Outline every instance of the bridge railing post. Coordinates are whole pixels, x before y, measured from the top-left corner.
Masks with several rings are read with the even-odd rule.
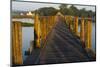
[[[77,15],[74,19],[74,31],[77,36],[78,36],[78,17]]]
[[[92,35],[92,19],[90,17],[87,22],[86,29],[87,29],[86,34],[87,34],[86,39],[87,40],[86,43],[86,48],[91,48],[91,45],[92,41],[91,43]]]
[[[37,14],[35,14],[34,24],[34,28],[36,35],[35,34],[36,39],[35,37],[36,43],[36,47],[39,48],[40,48],[41,44],[40,46],[40,40],[41,34],[40,36],[41,31],[40,28],[40,24],[39,15]]]
[[[81,25],[80,34],[80,38],[82,42],[82,45],[85,49],[85,31],[84,27],[85,29],[84,24],[84,18],[82,17],[81,21]]]
[[[71,27],[72,29],[71,24],[72,17],[70,16],[66,16],[66,23],[68,26],[69,31],[71,31]]]
[[[12,39],[12,54],[13,62],[12,60],[13,64],[18,65],[19,65],[23,64],[22,51],[22,33],[21,22],[15,21],[13,22],[12,23],[12,36],[13,34]]]
[[[42,15],[40,18],[40,24],[41,36],[41,42],[45,41],[44,40],[44,19]]]

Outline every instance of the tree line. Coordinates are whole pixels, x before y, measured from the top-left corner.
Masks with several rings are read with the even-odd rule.
[[[86,10],[85,8],[79,9],[73,5],[72,4],[69,8],[68,5],[64,4],[61,4],[59,7],[59,9],[57,9],[53,7],[48,7],[38,8],[40,9],[33,11],[36,12],[40,15],[43,16],[49,16],[53,15],[51,16],[56,15],[57,12],[60,12],[64,15],[79,16],[80,17],[95,17],[96,15],[94,14],[96,13],[91,10]]]

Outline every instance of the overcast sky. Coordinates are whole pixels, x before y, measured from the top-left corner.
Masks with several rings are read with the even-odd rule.
[[[52,4],[42,3],[28,2],[17,2],[13,1],[12,4],[12,10],[17,11],[15,10],[20,11],[30,11],[35,10],[42,7],[53,7],[57,9],[59,9],[59,5],[61,4]],[[86,10],[90,10],[95,11],[95,6],[86,6],[80,5],[82,6],[78,5],[73,5],[79,9],[85,8]]]

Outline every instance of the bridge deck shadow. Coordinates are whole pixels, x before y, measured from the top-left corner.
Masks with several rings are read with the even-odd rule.
[[[78,38],[70,32],[66,24],[67,23],[61,22],[57,22],[56,24],[48,36],[47,40],[44,46],[42,47],[44,48],[38,49],[34,49],[31,55],[24,61],[24,65],[31,65],[35,64],[33,65],[42,64],[50,64],[63,63],[80,62],[91,61],[96,60],[92,58],[87,54],[86,50],[82,47],[82,44],[79,38]]]

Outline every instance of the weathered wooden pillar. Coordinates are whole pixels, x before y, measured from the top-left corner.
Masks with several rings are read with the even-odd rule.
[[[52,15],[52,29],[54,25],[54,17]]]
[[[48,15],[47,17],[47,21],[46,19],[47,25],[47,36],[49,32],[49,24]]]
[[[74,28],[72,27],[74,27],[72,21],[72,17],[71,15],[69,19],[70,25],[70,29],[72,32]]]
[[[82,16],[81,23],[81,29],[80,34],[80,38],[82,42],[82,45],[85,49],[85,36],[84,23],[84,18]]]
[[[44,39],[46,39],[46,17],[44,15]]]
[[[45,23],[44,19],[45,19],[43,15],[42,17],[42,23],[41,21],[42,25],[42,30],[41,28],[42,32],[41,30],[42,35],[41,38],[42,36],[42,40],[44,43],[45,35]]]
[[[91,48],[91,47],[92,43],[91,45],[92,41],[91,43],[92,39],[91,41],[92,37],[92,20],[93,19],[89,18],[87,24],[87,29],[86,34],[87,32],[87,38],[86,36],[87,39],[86,48]]]
[[[56,22],[56,16],[53,16],[54,20],[53,18],[54,26]]]
[[[22,33],[21,22],[15,21],[12,23],[12,61],[14,65],[19,65],[23,64],[22,53]]]
[[[78,17],[77,15],[74,19],[74,31],[77,36],[78,34]]]
[[[35,34],[36,39],[35,37],[36,43],[36,47],[39,48],[40,48],[41,44],[40,46],[40,40],[41,34],[40,36],[41,31],[40,28],[40,24],[39,15],[37,14],[35,15],[34,24],[34,28],[36,35]]]
[[[71,16],[69,16],[68,19],[68,23],[69,31],[71,31]]]
[[[47,36],[47,16],[45,16],[45,39]]]
[[[54,24],[53,21],[53,16],[51,16],[52,18],[52,28]]]
[[[48,16],[46,16],[46,37],[48,34]]]
[[[43,28],[43,20],[41,16],[40,19],[41,17],[40,23],[41,35],[41,39],[43,39],[43,33],[42,35],[43,30],[42,32]]]
[[[50,20],[49,18],[50,24],[50,31],[52,28],[52,17],[50,15]]]

